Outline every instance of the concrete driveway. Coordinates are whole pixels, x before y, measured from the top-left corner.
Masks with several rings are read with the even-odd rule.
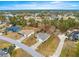
[[[65,34],[59,34],[58,36],[60,40],[60,42],[54,54],[52,54],[54,55],[50,57],[59,57],[61,53],[64,43],[65,39],[69,37],[65,36]]]

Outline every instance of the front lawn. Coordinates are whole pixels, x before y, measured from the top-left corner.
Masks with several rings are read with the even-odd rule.
[[[6,48],[12,45],[11,43],[1,40],[0,41],[0,50],[2,48]]]
[[[37,42],[35,37],[33,33],[29,38],[24,39],[22,43],[24,43],[26,45],[30,46],[36,43]]]
[[[59,41],[58,37],[53,34],[52,34],[49,39],[44,42],[38,47],[36,51],[37,51],[45,56],[49,56],[53,55],[53,54],[55,51],[59,43]]]
[[[5,34],[3,35],[9,38],[15,39],[16,40],[21,38],[21,35],[15,32],[7,32],[6,36]]]
[[[60,56],[63,57],[75,57],[76,55],[77,50],[77,46],[75,41],[67,40],[66,40],[63,47],[62,51]]]
[[[19,48],[17,49],[15,49],[12,53],[11,57],[32,57],[30,54],[23,50]]]

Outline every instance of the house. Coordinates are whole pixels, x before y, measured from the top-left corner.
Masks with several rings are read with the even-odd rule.
[[[10,57],[10,52],[14,50],[13,49],[17,48],[16,47],[14,44],[6,48],[0,48],[0,57]]]
[[[50,36],[49,34],[40,32],[40,33],[35,34],[35,36],[37,39],[37,41],[39,41],[43,42],[47,40]]]
[[[9,57],[10,56],[9,53],[8,53],[5,51],[1,49],[0,50],[0,57]]]
[[[75,31],[70,34],[70,39],[73,40],[79,40],[79,31]]]
[[[20,31],[20,27],[16,26],[12,26],[8,28],[6,28],[6,31],[18,32]]]
[[[27,36],[28,37],[33,34],[34,34],[34,31],[32,30],[21,30],[19,33]]]

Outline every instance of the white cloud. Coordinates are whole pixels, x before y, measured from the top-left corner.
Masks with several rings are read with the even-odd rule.
[[[79,6],[79,5],[72,5],[70,6],[75,7]]]
[[[0,5],[0,9],[9,10],[16,10],[20,9],[18,10],[27,9],[69,9],[73,8],[73,9],[79,5],[66,3],[62,1],[49,1],[51,2],[39,3],[33,2],[30,4],[16,4],[11,6],[7,6],[7,4],[5,7],[1,7]]]
[[[49,3],[53,4],[61,4],[63,2],[61,1],[54,1]]]

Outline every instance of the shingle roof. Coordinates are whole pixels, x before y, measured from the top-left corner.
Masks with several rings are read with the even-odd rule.
[[[72,38],[75,40],[75,39],[79,39],[79,31],[75,31],[71,33]]]
[[[47,40],[50,35],[46,33],[39,33],[36,35],[37,39],[41,39],[43,41]]]
[[[0,49],[0,57],[8,57],[7,53],[6,53]]]
[[[12,26],[8,28],[5,30],[10,31],[16,32],[20,31],[20,27],[16,26]]]

